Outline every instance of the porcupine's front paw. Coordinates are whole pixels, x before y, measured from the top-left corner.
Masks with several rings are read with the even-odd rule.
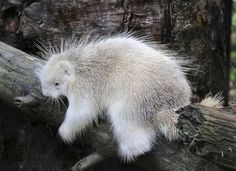
[[[72,143],[75,138],[76,138],[76,134],[75,131],[72,130],[74,129],[65,123],[64,123],[59,127],[58,132],[63,141],[67,143]]]

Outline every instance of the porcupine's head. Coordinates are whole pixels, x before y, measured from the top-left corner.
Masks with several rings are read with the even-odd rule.
[[[54,98],[58,98],[60,96],[66,96],[68,91],[69,85],[73,80],[74,78],[74,71],[73,66],[67,59],[62,56],[62,54],[53,54],[49,59],[41,68],[38,72],[37,74],[41,83],[43,96],[46,96]]]

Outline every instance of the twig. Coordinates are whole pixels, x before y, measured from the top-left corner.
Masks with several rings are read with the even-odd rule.
[[[98,153],[96,152],[93,153],[84,158],[80,160],[71,168],[72,170],[73,171],[83,171],[88,169],[105,160],[105,157],[104,157]]]

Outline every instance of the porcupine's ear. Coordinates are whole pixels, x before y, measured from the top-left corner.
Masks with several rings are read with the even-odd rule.
[[[60,64],[61,69],[63,69],[63,72],[68,76],[72,76],[74,74],[74,70],[73,65],[72,65],[67,61],[61,61]]]

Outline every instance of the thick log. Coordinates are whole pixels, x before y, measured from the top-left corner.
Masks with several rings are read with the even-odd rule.
[[[213,170],[236,169],[236,120],[235,109],[214,109],[194,105],[196,106],[188,106],[178,111],[180,117],[178,125],[182,139],[175,142],[169,142],[162,137],[158,137],[152,152],[140,157],[136,160],[135,164],[147,170],[175,170],[179,171],[186,170],[211,170],[213,167]],[[16,104],[29,115],[31,120],[40,120],[52,126],[58,126],[62,120],[64,111],[53,111],[51,106],[45,102],[45,98],[41,95],[39,82],[35,76],[34,71],[38,65],[42,65],[44,61],[27,54],[10,46],[0,42],[0,100],[8,103],[11,105]],[[116,145],[112,137],[112,133],[107,125],[102,123],[95,128],[87,131],[86,136],[79,139],[93,146],[97,151],[78,163],[72,169],[77,170],[88,166],[88,163],[94,164],[107,158],[116,156]],[[21,96],[16,98],[16,96]]]

